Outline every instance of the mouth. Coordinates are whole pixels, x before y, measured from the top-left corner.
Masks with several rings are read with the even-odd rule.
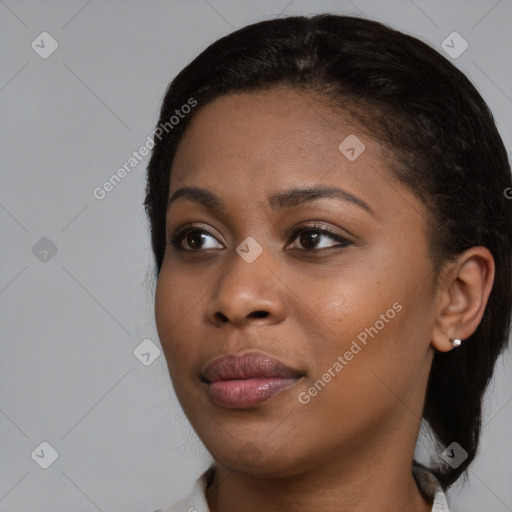
[[[305,374],[299,370],[290,367],[278,360],[260,352],[252,352],[239,355],[228,355],[217,358],[209,363],[201,374],[201,380],[206,386],[207,395],[217,405],[228,408],[247,409],[252,408],[268,400],[277,394],[295,385]]]

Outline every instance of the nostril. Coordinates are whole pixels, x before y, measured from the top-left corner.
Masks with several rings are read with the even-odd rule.
[[[218,311],[215,315],[216,319],[220,320],[222,323],[226,323],[228,320],[228,319],[223,313],[219,312]]]
[[[222,324],[230,322],[230,321],[234,323],[239,323],[234,320],[234,318],[231,319],[220,311],[217,311],[214,316],[217,322],[221,323]],[[265,318],[270,314],[266,311],[261,310],[259,311],[254,311],[247,315],[246,319],[255,318]]]
[[[250,314],[249,317],[260,318],[264,318],[268,316],[268,312],[264,311],[255,311]]]

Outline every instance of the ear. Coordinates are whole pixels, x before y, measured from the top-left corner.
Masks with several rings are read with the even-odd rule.
[[[495,269],[494,260],[490,252],[487,248],[479,246],[468,249],[447,264],[440,276],[439,289],[437,300],[436,321],[432,337],[432,346],[439,351],[446,352],[454,348],[449,338],[464,340],[474,333],[480,323],[484,313],[494,280]]]

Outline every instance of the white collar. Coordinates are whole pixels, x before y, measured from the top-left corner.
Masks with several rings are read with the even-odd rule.
[[[214,466],[211,466],[197,479],[190,495],[183,500],[177,503],[155,511],[153,512],[210,512],[208,506],[205,493],[208,485],[213,477],[214,471]],[[412,468],[413,475],[422,494],[433,501],[432,512],[449,512],[447,501],[444,493],[440,484],[434,475],[425,467],[415,462]]]
[[[426,467],[413,460],[412,472],[421,493],[428,499],[433,500],[432,512],[449,512],[446,496],[439,482],[432,472]]]

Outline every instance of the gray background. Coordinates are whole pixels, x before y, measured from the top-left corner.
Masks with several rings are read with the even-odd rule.
[[[50,1],[0,0],[0,160],[1,166],[0,199],[1,252],[0,285],[1,344],[0,353],[0,511],[150,511],[183,498],[210,460],[178,407],[162,354],[146,367],[134,354],[134,349],[148,337],[160,348],[154,324],[150,245],[143,207],[146,157],[102,200],[95,199],[91,191],[105,182],[144,143],[156,124],[159,103],[170,79],[211,41],[243,25],[277,15],[308,14],[327,11],[367,16],[419,37],[441,51],[441,42],[455,30],[469,42],[469,48],[454,61],[471,79],[490,105],[508,148],[512,146],[512,0],[452,1],[403,0],[305,1],[275,0],[103,1],[96,0]],[[512,510],[512,450],[509,438],[512,424],[512,360],[509,354],[498,363],[498,372],[487,397],[481,451],[460,494],[460,484],[449,493],[454,511],[502,512]],[[37,37],[46,30],[58,43],[58,49],[45,60],[31,47],[32,40],[48,49]],[[39,451],[41,442],[50,443],[59,456],[46,470],[35,463],[50,455]],[[41,457],[30,457],[37,448]]]

